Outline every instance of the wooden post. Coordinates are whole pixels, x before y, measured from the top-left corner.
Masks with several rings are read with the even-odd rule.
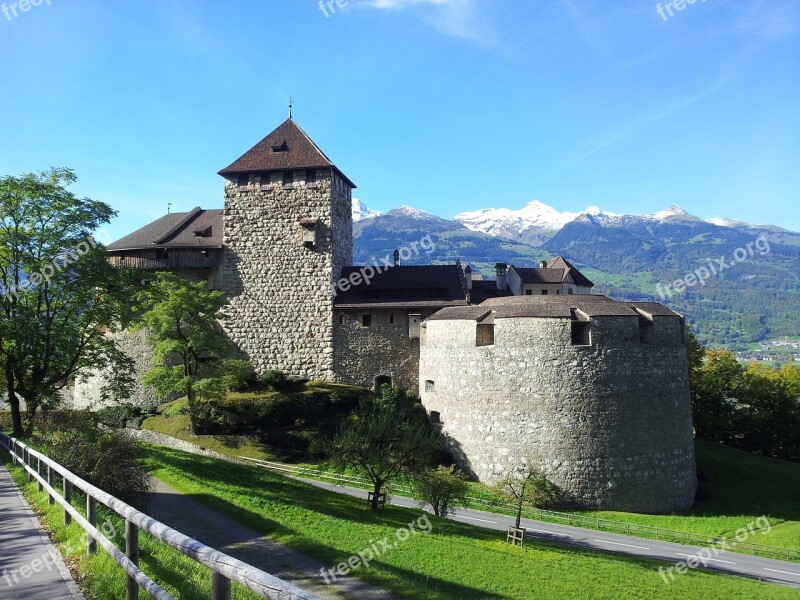
[[[126,555],[131,562],[138,566],[139,560],[138,527],[133,523],[126,519],[125,526],[125,539]],[[126,600],[137,600],[138,596],[138,584],[134,578],[126,574]]]
[[[46,465],[47,471],[47,481],[49,486],[53,489],[54,483],[54,473],[52,467]],[[55,497],[48,491],[48,504],[52,506],[55,502]]]
[[[231,596],[231,580],[215,571],[212,571],[212,600],[230,600]]]
[[[42,482],[43,474],[43,465],[42,460],[39,456],[37,459],[37,472],[39,476],[38,480],[38,491],[41,492],[44,490]]]
[[[27,448],[23,450],[23,460],[25,464],[29,467],[31,467],[31,458],[29,450]],[[33,476],[28,470],[27,472],[28,482],[32,482]]]
[[[62,481],[63,481],[62,492],[63,490],[63,497],[67,503],[71,504],[72,500],[72,485],[65,476]],[[64,513],[64,523],[68,525],[72,522],[72,516],[65,508]]]
[[[86,500],[87,519],[91,525],[96,527],[97,523],[96,512],[96,499],[87,493]],[[92,555],[96,550],[97,542],[93,537],[89,536],[88,538],[87,553]]]

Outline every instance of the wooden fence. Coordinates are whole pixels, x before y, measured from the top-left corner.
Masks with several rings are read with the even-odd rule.
[[[87,552],[94,552],[98,543],[115,560],[126,573],[126,600],[136,600],[140,587],[153,598],[160,600],[175,600],[139,568],[138,533],[140,529],[210,569],[212,580],[212,600],[229,600],[231,595],[231,581],[236,582],[264,598],[275,600],[319,600],[319,598],[246,563],[205,545],[167,526],[87,482],[44,455],[12,437],[0,432],[0,445],[11,455],[11,460],[25,469],[29,481],[36,480],[40,490],[46,490],[51,504],[56,502],[64,508],[64,523],[77,522],[89,535]],[[125,519],[125,553],[117,547],[96,528],[97,506],[98,502]],[[71,503],[74,488],[82,491],[86,497],[86,515],[81,514]],[[60,476],[62,483],[61,494],[56,489],[55,476]]]

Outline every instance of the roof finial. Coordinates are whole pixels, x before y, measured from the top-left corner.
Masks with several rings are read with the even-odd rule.
[[[289,118],[292,118],[292,109],[293,105],[291,96],[290,95],[289,104]]]
[[[172,205],[171,201],[170,203],[169,201],[167,204],[167,214],[170,214],[170,208]]]

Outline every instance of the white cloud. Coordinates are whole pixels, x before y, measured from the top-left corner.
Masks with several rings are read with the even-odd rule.
[[[363,0],[355,4],[381,10],[415,10],[421,19],[444,34],[460,38],[476,41],[486,41],[491,38],[488,20],[477,5],[477,0]]]

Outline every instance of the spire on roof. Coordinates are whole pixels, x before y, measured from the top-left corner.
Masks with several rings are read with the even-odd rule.
[[[291,120],[292,117],[292,109],[293,105],[291,96],[290,95],[289,102],[289,115],[288,115]]]

